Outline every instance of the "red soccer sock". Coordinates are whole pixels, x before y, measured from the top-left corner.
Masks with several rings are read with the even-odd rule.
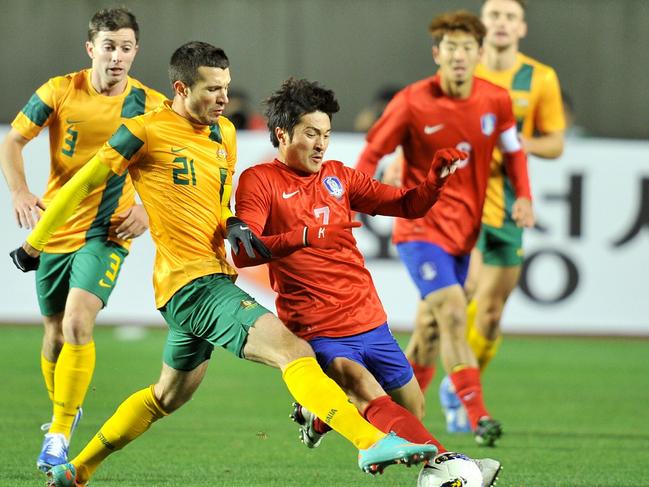
[[[377,398],[370,402],[363,413],[363,415],[369,422],[382,431],[386,433],[393,431],[399,436],[413,443],[428,444],[434,444],[438,449],[440,453],[448,451],[438,441],[411,412],[394,402],[390,396],[386,395]]]
[[[333,429],[328,425],[328,424],[316,417],[313,424],[313,427],[316,432],[320,434],[324,434]]]
[[[486,409],[483,399],[480,377],[480,370],[476,367],[466,367],[449,375],[456,391],[456,393],[466,410],[472,429],[475,430],[479,419],[485,416],[490,416]]]
[[[425,393],[433,378],[435,373],[435,366],[426,366],[417,364],[413,361],[409,361],[413,369],[415,377],[419,385],[421,390]]]

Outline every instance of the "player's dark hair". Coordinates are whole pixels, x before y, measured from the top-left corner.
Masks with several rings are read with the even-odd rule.
[[[170,82],[181,81],[186,85],[190,87],[199,79],[198,70],[201,67],[208,67],[225,69],[229,68],[229,60],[223,49],[214,46],[208,43],[199,41],[192,41],[182,45],[172,54],[168,70]]]
[[[519,4],[523,10],[524,12],[527,8],[527,4],[528,4],[527,0],[512,0]],[[490,0],[482,0],[482,3],[483,5],[489,1]]]
[[[93,42],[95,38],[100,31],[108,31],[113,32],[122,29],[133,29],[137,43],[139,40],[139,27],[135,15],[130,12],[126,7],[116,7],[118,8],[101,9],[94,14],[89,22],[88,31],[88,41]]]
[[[284,81],[280,88],[264,101],[266,107],[265,114],[270,134],[270,139],[274,147],[279,147],[279,141],[274,131],[278,127],[286,131],[292,138],[294,127],[299,124],[302,116],[318,111],[325,113],[332,119],[334,113],[338,112],[340,108],[333,91],[322,87],[316,82],[312,82],[305,79],[296,79],[292,77]]]
[[[440,15],[434,18],[429,26],[429,31],[433,39],[434,45],[438,45],[446,34],[455,31],[462,31],[472,35],[481,46],[486,33],[486,28],[478,17],[474,14],[465,10],[457,10],[459,11],[448,12]]]

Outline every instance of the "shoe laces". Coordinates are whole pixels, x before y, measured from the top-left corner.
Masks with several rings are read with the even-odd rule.
[[[46,435],[48,441],[47,441],[44,449],[44,453],[57,458],[61,458],[67,456],[67,450],[68,446],[64,435],[56,433],[57,434],[50,434]]]

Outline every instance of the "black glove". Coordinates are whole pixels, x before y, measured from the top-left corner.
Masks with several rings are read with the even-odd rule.
[[[226,222],[226,236],[235,255],[239,253],[239,242],[242,243],[248,257],[252,258],[259,257],[269,259],[273,256],[270,251],[263,243],[249,228],[247,224],[237,217],[229,217]],[[254,249],[257,250],[258,255],[255,255]]]
[[[32,257],[21,247],[18,248],[10,252],[10,256],[15,266],[22,271],[25,272],[33,271],[38,269],[40,262],[40,257]]]

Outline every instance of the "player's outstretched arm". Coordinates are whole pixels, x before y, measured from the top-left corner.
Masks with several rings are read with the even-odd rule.
[[[434,156],[426,179],[417,186],[409,189],[395,188],[364,177],[355,177],[357,186],[351,199],[352,209],[372,215],[379,215],[393,216],[412,219],[423,217],[437,201],[447,181],[455,171],[459,163],[470,156],[466,153],[453,148],[445,148],[437,151]]]
[[[69,219],[83,199],[93,190],[105,182],[113,172],[95,156],[64,185],[58,192],[34,229],[29,235],[22,246],[23,252],[17,249],[11,253],[12,259],[18,268],[25,272],[37,268],[38,263],[23,267],[17,259],[26,254],[36,260],[54,232]]]

